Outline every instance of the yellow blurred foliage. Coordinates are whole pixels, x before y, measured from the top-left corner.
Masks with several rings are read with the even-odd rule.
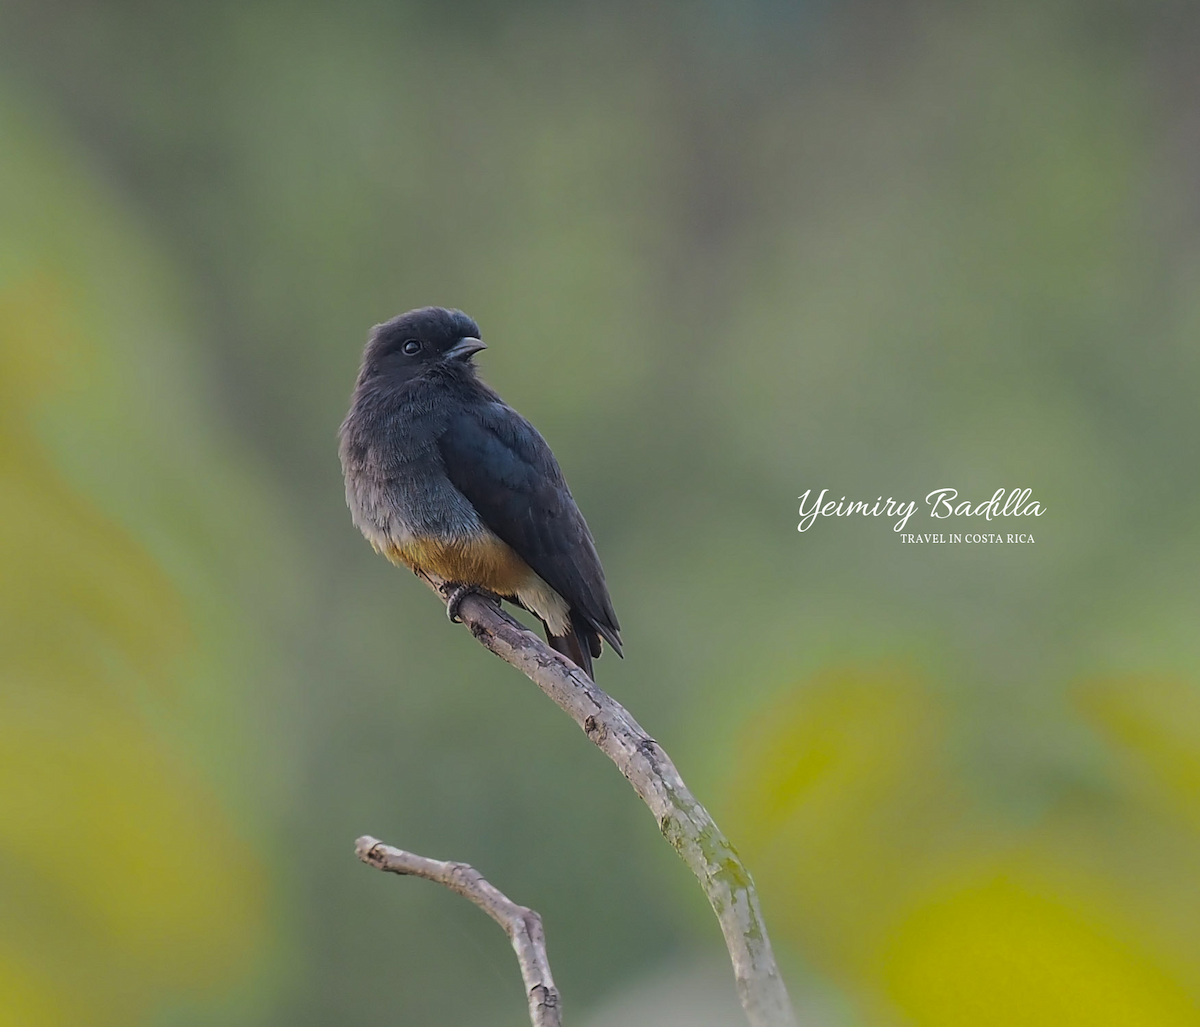
[[[1194,998],[1150,956],[1125,942],[1117,925],[1096,922],[1086,908],[1073,908],[1060,897],[1005,875],[924,898],[914,915],[897,929],[883,971],[885,986],[898,1007],[915,1023],[932,1027],[1007,1027],[1017,1024],[1033,1027],[1180,1027],[1197,1024],[1200,1013]]]
[[[0,945],[0,1027],[55,1027],[87,1022],[78,1008],[69,1008],[56,993],[52,983],[16,951]]]
[[[0,546],[0,896],[0,1026],[126,1024],[141,1021],[165,1000],[224,986],[241,978],[264,943],[264,880],[258,860],[193,760],[170,745],[150,696],[173,694],[201,663],[196,654],[221,640],[195,637],[195,612],[178,585],[137,537],[64,475],[42,432],[48,403],[73,411],[94,440],[91,459],[121,463],[106,425],[87,423],[98,403],[91,392],[103,382],[108,416],[136,432],[143,417],[130,353],[107,343],[129,329],[117,315],[121,303],[98,302],[88,256],[72,248],[71,235],[29,223],[28,199],[7,191],[3,222],[11,229],[0,238]],[[21,134],[5,134],[18,145],[5,151],[5,171],[23,171],[27,186],[40,181],[50,194],[63,184],[32,173],[53,154],[30,146],[22,168]],[[42,196],[45,218],[87,214],[86,198]],[[99,215],[88,236],[94,246],[113,226]],[[128,253],[111,234],[115,254]],[[123,269],[136,282],[136,265]]]
[[[45,271],[7,284],[0,292],[0,328],[4,344],[0,352],[0,467],[5,485],[0,492],[0,520],[6,528],[0,547],[0,578],[10,585],[0,590],[0,623],[5,625],[3,661],[10,666],[46,667],[52,660],[64,685],[72,675],[94,668],[95,654],[88,646],[61,645],[63,631],[89,631],[140,671],[161,673],[164,664],[188,644],[185,612],[178,595],[147,553],[123,530],[64,482],[36,429],[40,401],[68,392],[80,366],[94,365],[98,357],[80,330],[67,331],[63,315],[71,297]]]
[[[954,830],[954,811],[963,807],[963,799],[936,762],[943,742],[940,712],[907,671],[885,668],[867,676],[854,671],[831,671],[783,698],[748,730],[736,782],[731,835],[752,859],[751,869],[773,892],[767,905],[773,919],[806,924],[821,932],[823,948],[836,952],[840,964],[862,968],[907,890],[933,869],[924,864],[939,838]],[[879,858],[886,848],[889,860]]]
[[[1200,828],[1200,690],[1181,680],[1152,677],[1086,681],[1076,688],[1077,702],[1087,717],[1121,750],[1128,762],[1131,777],[1150,786],[1173,807],[1191,818],[1194,827]]]
[[[829,671],[778,698],[744,733],[730,824],[762,889],[771,927],[862,1000],[870,1022],[920,1027],[1200,1025],[1200,925],[1190,913],[1200,899],[1200,842],[1189,822],[1198,812],[1194,754],[1200,750],[1200,718],[1157,716],[1194,707],[1176,692],[1187,687],[1144,681],[1082,685],[1081,705],[1116,743],[1106,790],[1065,788],[1036,818],[1006,816],[968,786],[954,742],[953,705],[909,672],[886,667]],[[1154,797],[1138,786],[1135,767],[1143,763],[1157,774]]]

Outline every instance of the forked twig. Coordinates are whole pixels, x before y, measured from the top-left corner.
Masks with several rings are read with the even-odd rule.
[[[474,868],[465,863],[434,860],[387,845],[369,836],[362,836],[356,841],[356,855],[365,863],[387,872],[423,878],[440,884],[469,900],[485,912],[505,930],[516,953],[527,992],[532,1027],[561,1027],[560,996],[554,984],[546,952],[542,920],[535,911],[515,903],[492,885]]]

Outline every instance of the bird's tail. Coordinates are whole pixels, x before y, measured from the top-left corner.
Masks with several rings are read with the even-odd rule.
[[[572,610],[569,632],[562,635],[553,635],[543,621],[548,644],[576,664],[593,680],[592,658],[600,654],[600,638],[594,628]]]

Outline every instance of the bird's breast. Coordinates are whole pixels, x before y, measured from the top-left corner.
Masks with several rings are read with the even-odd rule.
[[[377,548],[392,561],[418,571],[426,571],[452,582],[477,585],[502,595],[514,596],[523,590],[536,575],[511,547],[490,533],[473,538],[451,539],[416,535],[399,542],[387,542]]]

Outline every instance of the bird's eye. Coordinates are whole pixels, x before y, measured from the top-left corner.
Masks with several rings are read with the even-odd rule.
[[[405,341],[402,347],[404,354],[412,356],[421,351],[422,345],[420,340],[410,339]]]

